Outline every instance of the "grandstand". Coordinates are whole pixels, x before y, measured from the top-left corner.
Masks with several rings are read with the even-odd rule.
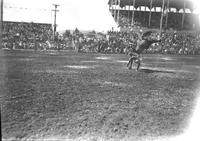
[[[41,44],[48,40],[51,40],[52,34],[52,25],[50,24],[42,23],[38,23],[18,22],[4,21],[3,23],[2,42],[3,48],[11,48],[11,49],[15,48],[19,48],[23,49],[28,48],[33,48],[33,45],[32,45],[37,39],[37,42]]]
[[[139,24],[141,27],[152,28],[161,28],[175,30],[195,30],[199,29],[199,25],[198,14],[194,13],[195,6],[194,5],[191,1],[187,0],[181,1],[183,0],[109,0],[109,5],[110,11],[117,24],[123,29],[129,27],[135,23]]]

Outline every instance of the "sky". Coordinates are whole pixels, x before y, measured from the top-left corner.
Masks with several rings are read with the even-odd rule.
[[[4,20],[19,21],[23,21],[49,23],[53,23],[54,18],[54,14],[51,10],[54,8],[52,4],[54,4],[53,3],[61,5],[58,7],[59,12],[57,12],[57,18],[58,30],[71,29],[75,29],[76,27],[81,30],[94,30],[98,31],[111,30],[113,26],[115,29],[117,26],[109,11],[109,8],[107,4],[109,0],[4,0]]]
[[[53,7],[53,3],[61,5],[58,8],[59,12],[57,14],[57,18],[58,30],[73,29],[77,28],[81,30],[91,30],[102,31],[111,30],[113,26],[117,30],[117,26],[109,11],[108,2],[108,0],[4,0],[4,20],[11,21],[39,22],[42,23],[53,23],[54,18],[54,14],[52,11]],[[191,0],[195,2],[196,3],[194,4],[199,6],[195,11],[200,13],[200,2],[199,0]]]

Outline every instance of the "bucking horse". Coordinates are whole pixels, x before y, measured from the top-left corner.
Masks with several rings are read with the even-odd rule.
[[[138,42],[136,48],[131,48],[131,49],[128,54],[129,54],[130,57],[127,65],[128,69],[132,69],[133,62],[137,64],[137,66],[136,70],[138,71],[141,64],[141,61],[142,59],[140,55],[143,51],[148,49],[153,43],[161,42],[160,36],[159,39],[156,39],[152,37],[152,33],[153,33],[152,31],[148,31],[144,33],[143,34],[141,40]]]

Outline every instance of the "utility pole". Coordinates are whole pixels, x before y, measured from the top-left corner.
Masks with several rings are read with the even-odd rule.
[[[57,10],[58,6],[61,6],[57,4],[53,4],[54,8],[55,7],[52,11],[54,11],[54,24],[53,28],[54,26],[53,32],[53,36],[55,40],[56,28],[57,27],[56,20],[56,15],[58,11],[59,13],[59,10]]]
[[[118,5],[119,5],[118,9],[119,7],[118,11],[117,22],[119,26],[120,24],[120,9],[121,11],[120,5],[120,1],[122,0],[118,0]]]
[[[3,21],[3,0],[1,0],[1,12],[0,10],[1,14],[1,21]]]
[[[0,49],[2,45],[2,39],[3,25],[3,0],[1,0],[0,7]],[[0,106],[1,106],[1,105],[0,104]],[[0,110],[0,112],[1,112],[1,111]],[[0,116],[1,116],[1,115],[0,114]],[[1,121],[0,120],[0,122],[1,122]]]

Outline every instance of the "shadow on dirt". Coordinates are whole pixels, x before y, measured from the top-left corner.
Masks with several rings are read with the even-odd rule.
[[[174,74],[176,72],[169,71],[165,70],[167,71],[163,70],[159,70],[151,69],[140,69],[139,72],[150,73],[167,73]]]

